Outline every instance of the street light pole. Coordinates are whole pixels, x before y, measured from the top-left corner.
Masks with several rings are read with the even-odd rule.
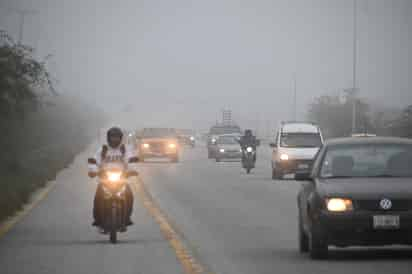
[[[356,77],[357,71],[356,73],[357,65],[357,0],[354,0],[353,3],[353,70],[352,97],[352,105],[353,103],[352,110],[352,133],[355,133],[357,125],[356,117],[357,113],[357,99],[356,101],[357,93],[356,95],[357,89],[356,84],[357,80]]]
[[[294,73],[294,89],[293,106],[293,112],[294,110],[293,118],[295,122],[297,118],[297,84],[296,73]]]
[[[18,44],[22,44],[24,36],[24,32],[25,18],[27,15],[34,14],[38,13],[38,12],[33,10],[17,9],[13,8],[9,8],[9,10],[15,13],[19,16],[19,27],[18,40]]]

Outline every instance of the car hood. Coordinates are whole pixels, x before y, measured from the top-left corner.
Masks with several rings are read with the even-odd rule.
[[[166,137],[162,138],[156,137],[152,137],[154,138],[142,138],[141,141],[142,143],[149,142],[177,142],[177,139],[172,137]]]
[[[279,149],[279,155],[283,154],[287,154],[289,157],[289,159],[310,160],[313,159],[318,151],[320,149],[318,148],[288,148],[282,147],[280,148]]]
[[[353,199],[380,199],[384,197],[389,198],[405,198],[412,199],[412,178],[344,178],[340,179],[322,179],[318,181],[318,187],[320,194],[326,197],[345,197]]]

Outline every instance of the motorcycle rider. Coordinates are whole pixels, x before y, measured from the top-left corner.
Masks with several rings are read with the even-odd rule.
[[[122,162],[128,168],[128,161],[133,155],[128,151],[127,151],[125,146],[122,142],[123,137],[123,133],[121,129],[117,127],[111,127],[107,132],[107,144],[105,144],[98,150],[94,159],[96,160],[96,165],[89,165],[89,177],[93,178],[97,176],[100,168],[102,164],[112,162]],[[104,192],[102,185],[98,184],[94,200],[93,216],[94,218],[93,226],[100,226],[103,218],[104,202],[103,198]],[[126,205],[127,209],[126,224],[129,226],[133,224],[131,218],[133,207],[133,200],[134,200],[132,191],[129,185],[126,183]]]
[[[246,129],[243,137],[242,135],[239,141],[239,142],[243,152],[242,157],[242,162],[243,164],[246,158],[246,154],[245,152],[247,148],[248,147],[252,147],[255,152],[256,152],[256,146],[257,148],[258,143],[255,136],[253,134],[252,130],[248,129]],[[254,164],[256,161],[256,153],[254,155]]]

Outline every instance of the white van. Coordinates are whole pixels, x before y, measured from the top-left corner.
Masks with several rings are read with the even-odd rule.
[[[319,150],[323,143],[323,137],[320,129],[316,124],[300,122],[283,122],[280,127],[275,137],[275,141],[269,145],[273,148],[272,159],[272,179],[282,179],[285,174],[295,173],[298,170],[310,169],[314,158]]]

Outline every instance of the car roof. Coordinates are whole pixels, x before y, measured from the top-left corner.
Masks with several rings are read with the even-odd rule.
[[[283,133],[319,133],[319,128],[317,125],[310,123],[296,122],[292,122],[294,123],[286,123],[282,124],[282,129],[281,129]]]
[[[330,139],[325,142],[325,145],[329,146],[340,145],[346,145],[367,144],[399,144],[412,145],[412,139],[405,138],[391,137],[367,137],[369,138],[361,137],[344,137],[346,138],[342,138]]]

